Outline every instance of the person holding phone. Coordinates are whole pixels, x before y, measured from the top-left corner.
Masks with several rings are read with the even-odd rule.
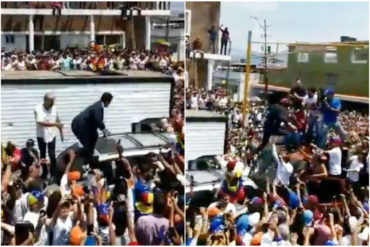
[[[48,229],[53,231],[52,245],[68,245],[70,232],[74,226],[74,222],[81,219],[81,207],[80,200],[77,201],[77,206],[72,209],[72,205],[70,201],[66,200],[62,200],[59,204],[55,212],[54,213],[52,218],[46,220],[46,226]]]

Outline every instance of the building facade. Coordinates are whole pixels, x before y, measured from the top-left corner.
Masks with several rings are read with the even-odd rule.
[[[154,17],[170,17],[170,2],[64,2],[60,11],[53,11],[53,5],[49,2],[39,2],[35,3],[23,2],[2,2],[1,14],[2,46],[2,50],[11,50],[15,49],[29,51],[37,50],[64,49],[68,47],[80,48],[87,47],[89,43],[94,41],[98,44],[106,45],[110,45],[114,44],[129,48],[151,49],[151,29]],[[125,12],[128,17],[122,16],[122,7],[125,7]]]
[[[293,43],[289,45],[289,53],[288,57],[287,68],[280,70],[269,70],[269,83],[270,85],[290,88],[296,78],[300,78],[305,87],[326,88],[333,88],[339,94],[357,97],[365,97],[367,102],[369,87],[369,53],[368,42],[343,42],[315,44],[305,43]]]
[[[215,44],[215,53],[211,53],[211,48],[209,40],[209,35],[208,30],[213,26],[217,29],[220,25],[220,12],[221,2],[186,2],[185,18],[186,20],[185,34],[187,37],[187,59],[188,85],[197,88],[203,88],[211,90],[213,86],[213,72],[217,62],[221,62],[230,61],[231,59],[230,55],[224,55],[220,54],[220,41],[221,36],[219,31]],[[192,45],[197,38],[203,46],[196,51]]]

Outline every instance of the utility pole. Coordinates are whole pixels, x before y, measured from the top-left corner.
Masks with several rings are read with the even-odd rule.
[[[231,59],[228,61],[228,65],[226,79],[226,91],[229,92],[229,77],[230,73]],[[227,55],[231,56],[231,41],[229,41],[229,52],[228,50],[229,54]]]
[[[268,94],[268,85],[267,62],[268,62],[267,55],[267,28],[266,19],[264,19],[263,25],[260,24],[257,17],[251,16],[250,18],[254,19],[258,22],[259,26],[263,29],[264,35],[263,33],[264,41],[264,60],[263,58],[264,64],[263,79],[265,87],[264,90],[265,96],[267,100]]]
[[[170,21],[168,16],[167,18],[166,23],[166,41],[169,42],[169,28],[170,30],[169,25]]]
[[[251,51],[252,35],[252,31],[248,31],[248,39],[246,57],[246,68],[244,84],[243,104],[242,114],[243,118],[243,126],[245,126],[246,116],[247,107],[248,99],[247,101],[248,95],[248,90],[250,73],[251,61]]]
[[[266,19],[264,19],[264,51],[264,76],[265,92],[265,96],[267,100],[268,92],[268,85],[267,68],[267,30]]]

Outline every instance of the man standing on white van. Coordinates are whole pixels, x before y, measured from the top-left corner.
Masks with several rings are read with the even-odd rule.
[[[44,101],[38,105],[36,107],[34,111],[35,115],[36,127],[36,132],[38,145],[40,152],[40,158],[45,160],[46,156],[46,148],[47,148],[50,160],[50,176],[55,176],[57,171],[56,170],[56,159],[55,155],[56,137],[59,131],[61,138],[63,142],[63,130],[62,132],[63,125],[60,120],[59,115],[56,108],[54,104],[55,96],[51,93],[46,93],[44,97]],[[42,168],[43,170],[43,178],[46,179],[48,172],[45,163]]]

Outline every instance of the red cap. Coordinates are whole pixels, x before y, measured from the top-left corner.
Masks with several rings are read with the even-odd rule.
[[[227,166],[228,170],[234,170],[235,167],[237,162],[234,158],[233,160],[228,161]]]

